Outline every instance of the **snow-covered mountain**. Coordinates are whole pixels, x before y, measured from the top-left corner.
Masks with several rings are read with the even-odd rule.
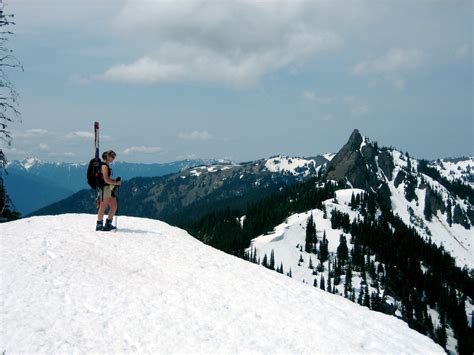
[[[115,233],[94,232],[95,215],[60,215],[25,219],[0,225],[1,330],[0,335],[0,351],[7,353],[88,353],[92,352],[177,353],[397,353],[421,354],[444,353],[431,339],[418,333],[396,318],[370,311],[354,303],[228,255],[204,245],[181,230],[158,221],[125,217],[119,217],[119,231]]]
[[[430,238],[439,246],[443,245],[456,259],[460,266],[468,265],[471,269],[474,265],[474,194],[468,183],[472,177],[471,168],[474,164],[474,159],[459,160],[451,166],[447,161],[429,162],[415,159],[393,148],[380,148],[355,130],[346,144],[329,163],[327,177],[337,181],[342,181],[351,187],[363,189],[367,192],[377,192],[396,216],[400,216],[406,225],[415,228],[420,235]],[[453,166],[462,167],[459,170]]]
[[[473,158],[429,162],[415,159],[393,148],[381,148],[355,130],[347,143],[331,160],[323,178],[318,184],[323,186],[331,181],[338,184],[333,198],[323,201],[320,208],[292,214],[286,220],[269,231],[253,239],[246,253],[249,259],[305,283],[326,289],[361,303],[365,303],[372,308],[407,320],[407,302],[399,299],[404,292],[384,289],[383,281],[387,276],[387,265],[380,261],[381,248],[369,250],[367,241],[360,250],[360,232],[357,239],[353,233],[370,226],[372,222],[365,223],[369,215],[370,203],[363,202],[370,193],[376,221],[366,231],[366,238],[396,238],[408,234],[407,229],[390,227],[396,233],[392,236],[376,229],[385,223],[381,216],[399,218],[408,229],[421,237],[425,244],[413,241],[413,246],[423,246],[418,251],[420,261],[431,243],[452,255],[455,264],[467,272],[474,270],[474,197],[470,182],[472,178],[471,168],[474,164]],[[416,317],[417,321],[436,327],[445,322],[441,320],[437,300],[427,301],[428,296],[423,296],[423,286],[419,285],[420,298],[413,296],[414,302],[421,302],[420,313]],[[429,281],[429,275],[438,267],[434,263],[417,261],[407,274],[423,273]],[[464,300],[461,294],[459,302],[465,305],[465,318],[470,319],[474,306],[472,289],[466,288],[464,295],[470,294]],[[316,241],[313,247],[307,248],[309,217],[314,220]],[[448,326],[446,348],[455,354],[457,344],[452,331]],[[391,245],[394,249],[386,251],[389,260],[392,255],[408,255],[399,249],[399,245],[382,240],[378,244]],[[335,270],[339,256],[341,244],[346,245],[348,256],[339,271]],[[377,301],[383,297],[383,310],[378,306],[372,307],[372,299],[366,301],[369,295]],[[329,255],[322,258],[323,238],[327,243]],[[372,268],[372,277],[368,276],[364,267]],[[411,261],[402,258],[396,267]],[[346,273],[350,268],[351,282],[346,284],[348,277]],[[356,257],[365,259],[356,262]],[[243,224],[245,230],[245,216]]]

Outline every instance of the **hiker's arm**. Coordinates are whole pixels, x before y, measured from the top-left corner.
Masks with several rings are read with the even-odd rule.
[[[103,177],[105,183],[109,185],[120,185],[121,183],[122,182],[118,181],[110,179],[111,178],[107,176],[108,170],[106,165],[103,165],[101,168],[102,173]]]

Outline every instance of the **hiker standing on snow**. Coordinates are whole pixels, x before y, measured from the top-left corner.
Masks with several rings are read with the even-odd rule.
[[[111,179],[112,171],[109,165],[112,163],[116,156],[115,151],[109,150],[111,151],[105,151],[102,155],[103,162],[101,165],[100,177],[103,182],[103,186],[99,190],[99,196],[100,206],[98,212],[96,231],[109,231],[116,228],[112,224],[113,218],[117,209],[117,200],[115,196],[115,187],[121,185],[120,176],[116,180]],[[107,220],[104,226],[103,222],[103,217],[108,206],[110,207]]]

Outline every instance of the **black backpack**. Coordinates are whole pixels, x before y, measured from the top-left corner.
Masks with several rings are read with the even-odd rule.
[[[94,189],[103,187],[105,183],[101,172],[101,167],[103,164],[99,158],[93,158],[89,163],[87,171],[87,181],[91,188]]]

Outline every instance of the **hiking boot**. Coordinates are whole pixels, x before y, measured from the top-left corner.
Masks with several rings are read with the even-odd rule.
[[[112,220],[106,219],[106,222],[102,229],[102,231],[110,231],[116,229],[116,227],[112,225]]]
[[[104,227],[102,219],[101,221],[97,221],[96,227],[96,231],[102,231]]]

